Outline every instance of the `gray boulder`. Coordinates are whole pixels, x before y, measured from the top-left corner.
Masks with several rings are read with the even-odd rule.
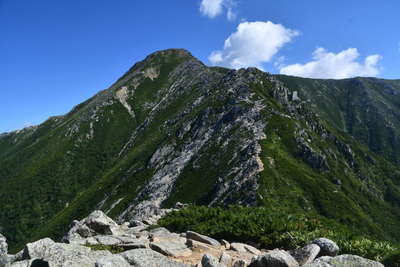
[[[0,267],[4,267],[9,265],[10,261],[10,260],[7,254],[0,254]]]
[[[96,261],[95,266],[96,267],[113,267],[117,266],[120,267],[127,267],[132,266],[120,255],[110,255],[108,256],[102,257]]]
[[[188,248],[184,242],[177,242],[173,240],[169,241],[162,241],[158,242],[150,243],[150,248],[158,252],[167,256],[176,257],[184,257],[192,255],[192,251]]]
[[[85,218],[80,221],[74,221],[71,225],[71,227],[67,234],[63,237],[63,241],[70,243],[74,243],[83,244],[85,238],[97,235],[122,235],[124,231],[118,224],[106,215],[100,210],[97,210],[92,212],[89,216]]]
[[[137,267],[189,267],[189,265],[177,262],[171,260],[165,256],[157,252],[150,249],[135,249],[124,252],[120,254],[130,265]]]
[[[122,244],[122,241],[116,237],[109,235],[97,235],[99,236],[95,236],[95,238],[99,244],[110,246],[116,246]]]
[[[249,266],[254,267],[267,267],[265,266],[272,267],[299,267],[299,265],[297,261],[287,252],[283,250],[274,250],[272,251],[271,251],[266,254],[258,256],[253,258]]]
[[[359,256],[353,255],[344,254],[339,256],[333,257],[326,256],[319,258],[313,262],[314,263],[304,265],[304,267],[384,267],[384,265],[378,262],[363,258]]]
[[[32,260],[25,260],[16,262],[11,264],[10,267],[31,267],[32,262],[36,260],[36,259]]]
[[[246,252],[251,253],[257,255],[261,254],[261,251],[256,248],[253,247],[249,245],[241,243],[231,243],[230,245],[230,249],[239,252]]]
[[[8,246],[6,238],[1,233],[0,235],[0,255],[5,254],[9,253],[8,252]]]
[[[129,222],[129,226],[132,227],[143,226],[147,226],[146,224],[141,221],[137,220],[132,220]]]
[[[93,251],[89,248],[85,246],[59,243],[56,243],[52,240],[48,238],[45,238],[32,243],[28,243],[24,248],[23,257],[24,260],[41,259],[48,262],[50,266],[66,266],[70,267],[75,266],[89,266],[93,267],[97,259],[104,256],[108,256],[113,255],[108,251]]]
[[[337,244],[333,241],[329,239],[325,238],[320,238],[313,241],[312,240],[312,244],[315,244],[319,246],[321,250],[320,251],[318,255],[318,257],[325,256],[334,256],[338,255],[339,251],[339,248]]]
[[[241,259],[237,260],[236,260],[233,265],[233,267],[246,267],[247,265],[245,261]]]
[[[101,211],[100,210],[96,210],[91,213],[88,217],[84,219],[84,224],[88,226],[89,228],[97,233],[110,235],[114,234],[113,228],[117,228],[119,227],[117,223],[110,218]]]
[[[300,265],[308,264],[313,262],[319,253],[321,249],[318,245],[314,244],[310,244],[302,248],[290,251],[289,253],[295,258]]]
[[[222,252],[220,256],[219,261],[220,263],[226,266],[231,266],[232,262],[232,257],[227,253],[226,252]]]
[[[202,267],[226,267],[226,265],[222,263],[220,263],[218,259],[213,256],[209,254],[204,254],[201,261]]]
[[[190,239],[204,243],[214,246],[220,246],[221,244],[216,240],[207,236],[203,235],[200,234],[192,231],[187,231],[186,234],[186,238],[189,239]]]

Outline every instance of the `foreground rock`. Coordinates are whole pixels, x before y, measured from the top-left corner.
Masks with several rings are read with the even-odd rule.
[[[238,252],[248,252],[257,255],[261,254],[261,251],[249,245],[241,243],[231,243],[230,245],[230,249],[231,249]]]
[[[189,267],[188,265],[177,262],[169,259],[163,255],[150,249],[134,249],[136,250],[131,250],[120,254],[131,266],[142,267]]]
[[[325,238],[320,238],[315,240],[311,243],[318,245],[320,247],[320,251],[318,255],[319,257],[324,256],[334,256],[338,255],[339,251],[339,248],[337,244],[333,241],[329,239]]]
[[[227,266],[219,262],[219,260],[213,256],[208,254],[205,254],[202,259],[201,261],[202,267],[224,267]]]
[[[191,231],[184,233],[172,233],[168,229],[161,227],[150,230],[149,225],[141,221],[133,221],[119,225],[101,211],[94,211],[86,218],[80,221],[74,221],[71,228],[63,239],[66,243],[58,243],[49,238],[46,238],[27,244],[23,250],[15,255],[8,255],[8,246],[5,238],[0,234],[0,267],[38,267],[42,266],[57,267],[90,267],[110,267],[114,266],[125,267],[131,266],[142,267],[247,267],[297,267],[301,266],[310,267],[362,267],[382,267],[382,264],[353,255],[343,255],[337,256],[339,248],[334,241],[324,238],[318,238],[305,247],[291,251],[277,250],[268,251],[259,249],[244,243],[221,241],[223,246],[219,241],[207,236]]]
[[[80,221],[74,221],[71,226],[71,228],[67,234],[67,235],[63,237],[63,241],[70,243],[83,243],[86,238],[98,235],[117,235],[121,234],[121,227],[114,221],[103,213],[102,211],[97,210],[92,212],[89,216],[84,219]]]
[[[28,243],[24,249],[23,256],[23,260],[29,260],[40,259],[45,261],[51,266],[94,266],[97,259],[106,256],[112,256],[111,252],[103,250],[101,251],[93,251],[88,247],[77,245],[65,244],[61,243],[57,243],[52,240],[48,238],[45,238],[32,243]]]
[[[252,267],[298,267],[299,263],[287,252],[283,250],[273,250],[273,251],[266,253],[268,254],[258,256],[253,259],[250,265]]]
[[[6,241],[7,241],[5,237],[1,234],[0,235],[0,255],[3,255],[8,253],[8,245]]]
[[[290,251],[290,253],[297,261],[300,265],[308,264],[313,262],[319,253],[321,249],[318,245],[314,244],[311,244],[296,250]]]
[[[186,238],[189,239],[190,239],[204,243],[209,244],[213,246],[219,246],[221,245],[218,241],[214,239],[198,233],[191,231],[187,231],[186,234]]]
[[[384,267],[384,265],[378,262],[370,260],[354,255],[348,255],[344,254],[339,256],[333,257],[326,256],[319,258],[314,262],[309,264],[304,265],[304,267]]]

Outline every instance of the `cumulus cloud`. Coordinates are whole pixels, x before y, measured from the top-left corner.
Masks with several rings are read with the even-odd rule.
[[[214,18],[219,15],[225,12],[226,12],[226,16],[228,20],[232,21],[236,19],[236,14],[234,10],[235,5],[236,7],[236,2],[233,0],[202,0],[200,6],[200,10],[201,14],[210,18]]]
[[[227,15],[226,15],[228,20],[231,21],[235,20],[236,18],[236,13],[234,12],[232,7],[229,7],[227,11]]]
[[[269,21],[264,22],[260,21],[254,22],[243,22],[238,25],[236,32],[233,33],[225,40],[223,49],[212,52],[208,59],[214,65],[224,66],[233,68],[250,67],[257,67],[262,69],[262,64],[270,61],[275,54],[287,43],[299,34],[297,31],[285,28],[283,25],[273,23]]]
[[[200,5],[200,11],[202,14],[211,18],[213,18],[217,16],[222,13],[224,0],[202,0],[201,4]]]
[[[304,64],[297,64],[287,65],[280,68],[280,73],[282,74],[313,78],[331,78],[335,79],[348,78],[358,76],[377,76],[380,72],[378,64],[382,57],[379,55],[368,55],[363,62],[356,61],[359,57],[359,51],[355,48],[351,48],[342,51],[336,54],[328,51],[323,48],[317,48],[313,53],[313,60]]]

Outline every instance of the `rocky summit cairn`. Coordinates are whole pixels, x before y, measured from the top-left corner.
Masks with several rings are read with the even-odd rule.
[[[183,233],[173,233],[165,228],[153,226],[144,223],[155,219],[140,221],[134,221],[118,224],[101,211],[96,210],[82,220],[73,222],[70,229],[63,239],[63,243],[59,243],[47,238],[26,244],[23,250],[14,255],[8,255],[8,246],[5,237],[0,234],[0,267],[33,267],[46,266],[55,267],[69,266],[76,267],[80,266],[107,267],[115,266],[124,267],[134,266],[141,267],[231,267],[296,267],[300,266],[311,267],[382,267],[382,264],[354,255],[338,255],[339,248],[334,241],[324,238],[320,238],[313,241],[305,247],[290,251],[276,249],[272,250],[259,249],[248,244],[235,242],[230,243],[225,240],[219,241],[207,236],[191,231]]]

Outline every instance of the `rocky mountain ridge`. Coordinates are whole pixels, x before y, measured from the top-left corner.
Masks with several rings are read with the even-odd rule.
[[[20,248],[28,241],[48,236],[59,239],[72,220],[88,215],[93,209],[100,209],[120,223],[133,219],[142,219],[152,214],[161,207],[172,207],[177,201],[205,205],[220,205],[239,204],[247,206],[272,206],[289,212],[296,211],[319,214],[359,228],[363,231],[384,238],[398,238],[400,211],[399,170],[393,163],[372,152],[364,145],[316,112],[304,98],[303,91],[287,87],[284,79],[253,68],[234,70],[206,66],[185,50],[171,49],[154,53],[135,65],[112,86],[79,105],[66,115],[52,118],[38,126],[0,136],[0,190],[1,204],[0,225],[15,248]]]

